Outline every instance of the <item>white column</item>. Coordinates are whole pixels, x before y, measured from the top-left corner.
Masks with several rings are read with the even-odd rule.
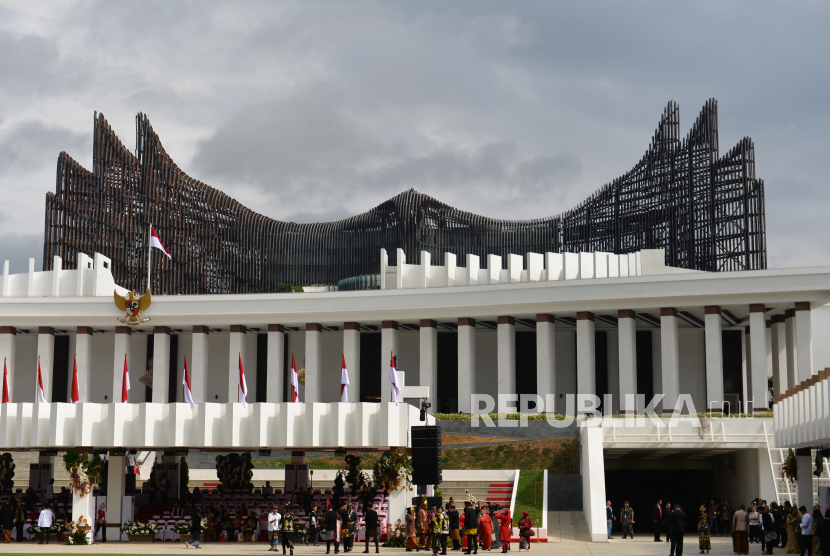
[[[266,401],[270,403],[278,403],[283,402],[284,398],[285,370],[285,333],[284,326],[279,324],[268,324],[267,378]]]
[[[395,321],[382,321],[382,327],[381,350],[381,403],[386,403],[391,401],[391,383],[389,382],[390,354],[398,355],[398,323]],[[402,362],[398,359],[398,366],[399,370]]]
[[[722,404],[724,400],[723,362],[722,331],[722,325],[721,310],[719,306],[705,306],[705,339],[706,361],[707,412],[722,412]]]
[[[201,325],[193,326],[192,341],[192,348],[188,363],[188,371],[190,376],[191,388],[191,394],[195,403],[200,403],[207,402],[208,377],[209,361],[209,327]]]
[[[766,316],[764,304],[750,304],[750,337],[751,355],[750,359],[752,379],[751,399],[754,412],[765,412],[769,410],[768,395],[766,333]]]
[[[239,388],[239,362],[241,357],[243,368],[245,372],[246,383],[249,387],[249,393],[246,397],[247,403],[252,403],[256,401],[254,396],[250,394],[250,385],[255,383],[256,379],[256,370],[247,364],[246,336],[247,328],[243,325],[231,325],[229,339],[228,395],[228,403],[234,403],[239,402],[241,394]]]
[[[787,347],[785,319],[783,315],[776,315],[773,317],[772,332],[772,345],[773,351],[772,355],[775,390],[776,396],[782,396],[790,388],[794,386],[788,383],[787,364]]]
[[[97,515],[94,506],[94,496],[90,493],[81,498],[73,489],[73,499],[71,520],[76,521],[82,516],[90,525],[90,530],[87,534],[89,544],[92,544],[92,539],[94,531],[95,516]]]
[[[619,310],[618,315],[619,367],[619,405],[621,414],[633,413],[637,410],[636,403],[636,394],[638,393],[637,376],[636,325],[635,314],[634,310]],[[633,400],[635,405],[631,407],[626,405],[629,399]]]
[[[349,388],[349,401],[355,403],[360,402],[360,324],[356,322],[344,322],[343,351],[349,376],[350,387]]]
[[[797,347],[795,309],[786,309],[785,314],[786,350],[787,362],[787,370],[788,384],[789,388],[795,388],[800,382],[797,369]]]
[[[0,327],[0,356],[5,362],[7,373],[9,388],[9,396],[10,402],[16,402],[20,401],[14,395],[14,390],[13,369],[15,368],[16,356],[16,328],[8,326]],[[2,384],[0,384],[0,394],[2,391]],[[2,380],[2,375],[0,375],[0,380]],[[8,260],[5,264],[8,265]]]
[[[108,517],[107,534],[108,542],[120,539],[120,527],[122,523],[123,499],[125,495],[126,477],[126,456],[115,456],[109,455],[108,460],[107,487],[107,519]]]
[[[678,333],[677,310],[673,308],[661,308],[661,351],[663,400],[662,405],[664,413],[673,413],[679,394],[679,350]]]
[[[152,403],[168,403],[169,385],[170,332],[169,327],[163,326],[155,326],[154,331],[153,356],[153,376],[152,399]]]
[[[92,357],[91,342],[93,331],[91,327],[83,326],[79,326],[76,330],[75,355],[74,361],[77,366],[79,389],[79,403],[86,403],[90,401],[92,376],[91,373],[91,361]],[[70,389],[72,378],[71,373],[69,379]]]
[[[795,308],[796,331],[797,353],[797,375],[799,383],[813,376],[813,364],[811,326],[811,311],[809,302],[797,302]]]
[[[576,341],[577,345],[577,394],[584,395],[596,395],[596,364],[595,341],[595,329],[594,314],[590,312],[578,312],[576,325],[577,329]]]
[[[515,322],[514,317],[508,316],[499,316],[497,327],[497,360],[498,394],[516,394],[515,344]]]
[[[471,394],[476,391],[476,345],[475,322],[472,318],[459,318],[458,323],[458,411],[462,413],[471,413]]]
[[[304,402],[311,403],[322,402],[320,387],[320,379],[322,352],[322,326],[318,323],[307,323],[306,328],[305,357],[305,386],[304,390],[305,394]]]
[[[117,326],[115,330],[114,341],[114,354],[112,376],[112,387],[110,403],[120,403],[122,391],[123,375],[124,364],[126,355],[129,367],[131,339],[131,329],[127,326]]]
[[[545,314],[537,314],[536,323],[536,347],[537,369],[537,394],[543,401],[547,401],[547,394],[556,395],[556,359],[555,336],[555,321],[552,315]],[[545,407],[545,411],[551,413],[555,412],[555,408]]]
[[[53,369],[54,347],[54,328],[48,327],[39,327],[37,347],[37,354],[40,362],[44,393],[45,398],[47,402],[51,402],[52,398]],[[37,390],[37,381],[35,388]],[[36,366],[34,371],[37,372]],[[35,365],[38,365],[36,360]]]
[[[437,366],[438,362],[437,345],[437,325],[436,321],[428,319],[422,319],[420,322],[420,375],[420,386],[425,386],[429,387],[429,401],[432,405],[432,411],[438,411],[437,388]]]

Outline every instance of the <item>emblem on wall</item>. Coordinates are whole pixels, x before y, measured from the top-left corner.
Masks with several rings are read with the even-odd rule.
[[[147,309],[151,303],[151,295],[149,291],[140,297],[136,297],[135,293],[130,291],[126,297],[120,295],[114,290],[114,301],[117,308],[125,313],[124,317],[116,319],[120,322],[128,325],[133,326],[149,321],[149,318],[143,318],[140,312]]]

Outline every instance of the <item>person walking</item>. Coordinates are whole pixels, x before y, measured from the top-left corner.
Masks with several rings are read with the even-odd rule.
[[[534,533],[532,529],[533,523],[527,510],[522,512],[522,517],[519,522],[520,547],[521,549],[521,542],[524,542],[526,546],[526,550],[530,551],[530,540]]]
[[[191,508],[190,518],[191,522],[191,539],[185,543],[185,548],[189,548],[191,546],[195,548],[201,548],[200,543],[200,539],[203,519],[204,517],[199,510],[199,504],[193,504]]]
[[[318,545],[318,538],[319,532],[318,523],[317,506],[316,504],[312,506],[311,511],[308,517],[308,521],[309,525],[307,540],[307,546],[312,542],[314,547]]]
[[[621,511],[620,516],[621,521],[623,525],[623,538],[624,540],[629,533],[632,540],[633,537],[634,510],[630,506],[628,501],[624,501],[624,506]]]
[[[450,503],[447,515],[449,523],[449,535],[452,542],[452,550],[456,551],[461,550],[461,540],[460,531],[459,514],[454,503]],[[453,499],[451,496],[451,502]]]
[[[613,523],[615,519],[610,499],[609,501],[608,499],[606,507],[607,532],[608,539],[612,539],[611,535]]]
[[[672,546],[674,549],[673,554],[676,556],[682,556],[684,535],[687,525],[687,515],[683,512],[680,503],[675,503],[671,521],[672,529]]]
[[[40,513],[38,519],[38,526],[40,530],[40,540],[39,544],[44,544],[44,537],[46,544],[49,544],[50,536],[50,529],[55,518],[50,505],[47,505]]]
[[[708,554],[711,548],[711,543],[710,530],[708,524],[708,514],[705,507],[701,506],[701,514],[698,525],[698,533],[700,554],[706,553]]]
[[[507,553],[510,549],[510,544],[512,536],[512,519],[510,509],[504,509],[504,510],[496,514],[499,524],[499,535],[502,545],[502,553]]]
[[[807,510],[805,506],[800,506],[799,511],[802,515],[800,527],[801,531],[800,545],[801,551],[801,556],[805,556],[805,553],[812,556],[813,552],[812,548],[813,540],[813,519],[811,514]]]
[[[375,549],[375,553],[379,553],[379,536],[378,529],[379,517],[374,505],[370,505],[368,510],[364,513],[364,518],[366,530],[365,535],[365,548],[364,553],[369,553],[369,541],[370,537],[374,539]]]
[[[99,507],[96,518],[94,536],[97,536],[98,532],[101,531],[102,538],[102,542],[105,543],[107,542],[107,515],[106,504],[102,503]]]
[[[801,520],[797,509],[793,507],[786,517],[787,541],[783,552],[786,554],[800,554],[799,538],[800,534],[800,527],[799,527]]]
[[[749,526],[749,515],[745,510],[745,506],[742,504],[736,512],[734,513],[732,523],[732,529],[735,535],[736,541],[736,554],[749,554],[749,548],[748,536]]]
[[[326,554],[330,554],[331,543],[334,542],[334,554],[338,554],[339,550],[341,526],[339,513],[332,506],[326,514],[325,518],[326,528],[326,546],[327,544]]]
[[[279,535],[280,527],[280,523],[282,516],[278,511],[278,507],[274,505],[271,512],[268,516],[267,534],[270,546],[269,551],[276,551]]]
[[[14,523],[16,530],[16,542],[23,542],[23,528],[25,523],[26,517],[26,513],[24,501],[17,499],[17,505],[14,512]]]
[[[482,544],[483,550],[491,550],[493,526],[489,512],[485,507],[479,519],[479,534]]]
[[[652,516],[654,527],[654,542],[661,542],[660,534],[663,521],[662,508],[662,500],[658,499],[656,504],[652,510]],[[610,539],[610,533],[609,536]]]
[[[280,525],[280,533],[282,544],[282,551],[285,556],[287,547],[290,551],[290,555],[293,556],[293,542],[294,520],[289,507],[286,507],[284,516],[282,518]]]
[[[13,505],[14,501],[13,497],[10,501],[2,506],[2,514],[0,515],[0,519],[2,519],[3,541],[6,545],[11,543],[11,533],[14,526],[14,521],[15,509]]]
[[[477,553],[478,547],[477,538],[478,532],[477,513],[475,508],[473,508],[470,501],[465,501],[464,516],[464,524],[465,528],[464,533],[468,543],[466,554]]]
[[[418,544],[416,538],[416,530],[415,521],[414,506],[407,509],[405,517],[406,543],[406,551],[409,552],[413,550],[419,551]]]

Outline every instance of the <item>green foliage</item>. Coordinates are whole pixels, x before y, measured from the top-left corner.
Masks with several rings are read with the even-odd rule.
[[[786,457],[784,463],[782,467],[782,478],[787,479],[793,482],[797,482],[797,476],[798,472],[796,456],[792,448],[790,448]]]
[[[15,475],[14,471],[16,467],[11,453],[7,452],[0,456],[0,491],[11,490],[13,487],[14,483],[13,479]]]
[[[345,480],[350,486],[352,490],[359,490],[365,485],[365,479],[361,470],[361,456],[354,454],[349,454],[344,457],[345,471],[346,469]]]
[[[514,525],[518,527],[518,516],[521,517],[521,511],[528,511],[529,515],[533,522],[541,524],[543,505],[543,499],[545,495],[543,482],[544,476],[544,471],[540,470],[521,470],[519,477],[519,482],[517,491],[514,518]],[[534,479],[536,488],[535,505],[534,502]]]
[[[251,482],[253,465],[250,454],[251,453],[245,452],[241,454],[236,453],[232,453],[225,456],[216,456],[216,465],[217,475],[221,483],[219,487],[220,491],[227,489],[233,489],[252,490],[253,486]]]

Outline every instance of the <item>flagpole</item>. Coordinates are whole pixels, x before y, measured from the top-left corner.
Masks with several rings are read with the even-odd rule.
[[[152,228],[152,223],[149,224],[147,244],[148,248],[148,253],[147,284],[147,290],[149,293],[151,289],[150,285],[151,271],[151,256],[152,248],[151,244]]]

